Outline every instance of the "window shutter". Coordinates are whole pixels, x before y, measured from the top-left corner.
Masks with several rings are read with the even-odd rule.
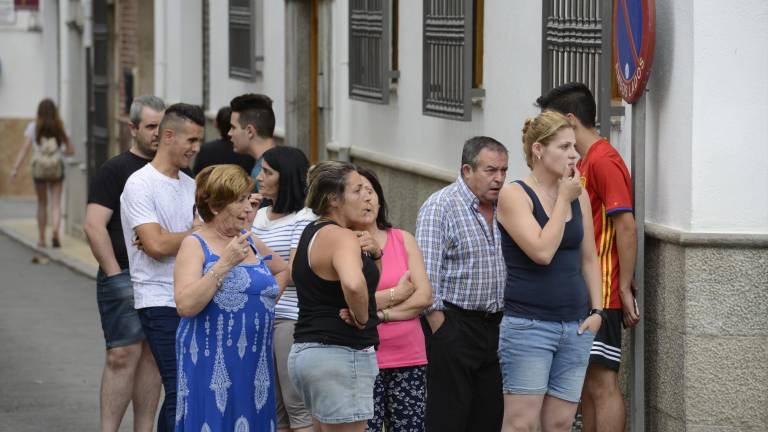
[[[423,55],[423,113],[426,115],[467,121],[471,120],[473,90],[472,86],[473,70],[473,33],[474,13],[473,0],[424,0]]]
[[[351,99],[384,104],[389,103],[389,86],[392,78],[397,76],[396,72],[391,71],[390,58],[392,7],[391,0],[350,0],[349,5],[349,95]]]
[[[543,10],[542,94],[562,84],[573,82],[580,82],[586,84],[594,95],[597,105],[597,125],[601,130],[601,135],[608,136],[610,131],[611,67],[611,37],[612,1],[596,0],[585,0],[577,2],[558,0],[545,0]]]
[[[255,78],[256,69],[255,48],[255,38],[254,23],[255,19],[254,0],[229,0],[229,73],[230,77],[251,80]]]

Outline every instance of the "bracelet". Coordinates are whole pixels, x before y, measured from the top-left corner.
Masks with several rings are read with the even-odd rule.
[[[382,311],[383,317],[383,321],[385,322],[389,321],[389,309],[387,308],[383,310]]]
[[[223,280],[222,276],[217,273],[212,267],[208,272],[207,274],[209,274],[214,278],[217,288],[220,288],[222,285],[224,280]]]
[[[389,302],[387,308],[390,308],[393,304],[395,300],[395,288],[390,288],[389,291]]]
[[[351,314],[352,319],[355,324],[359,327],[366,327],[368,321],[367,321],[364,323],[359,322],[354,314]]]

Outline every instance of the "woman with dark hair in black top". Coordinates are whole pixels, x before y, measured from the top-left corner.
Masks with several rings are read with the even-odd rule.
[[[372,192],[364,186],[363,179],[351,164],[337,161],[324,161],[311,168],[308,178],[307,206],[319,216],[318,220],[309,224],[301,236],[293,262],[292,276],[297,289],[299,304],[299,317],[295,327],[294,342],[288,361],[289,374],[312,416],[317,430],[331,431],[342,430],[364,431],[367,420],[373,417],[373,388],[378,369],[374,347],[379,343],[376,311],[375,292],[379,277],[379,261],[382,255],[381,249],[373,242],[362,248],[357,236],[347,227],[363,221],[373,213]],[[340,317],[340,309],[349,309],[351,326]]]

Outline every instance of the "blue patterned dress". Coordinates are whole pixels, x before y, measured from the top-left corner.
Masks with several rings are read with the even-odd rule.
[[[259,257],[258,263],[242,263],[231,269],[211,302],[196,316],[182,318],[177,331],[176,344],[178,378],[177,393],[176,431],[210,432],[221,431],[249,432],[258,431],[273,432],[276,428],[273,378],[274,370],[272,351],[272,328],[274,320],[274,306],[279,289],[267,266]],[[211,252],[206,243],[198,234],[192,234],[199,240],[205,256],[203,275],[220,258]]]

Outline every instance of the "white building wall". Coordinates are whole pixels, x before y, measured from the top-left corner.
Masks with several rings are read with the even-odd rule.
[[[706,232],[767,233],[768,225],[768,146],[764,143],[768,132],[768,81],[759,78],[768,66],[768,4],[763,0],[746,0],[732,5],[713,0],[657,1],[656,53],[647,97],[646,152],[646,221],[685,231]],[[472,122],[460,122],[425,116],[421,113],[422,71],[422,2],[413,2],[399,12],[399,60],[400,78],[387,106],[348,99],[348,3],[333,2],[332,87],[332,145],[353,148],[442,173],[444,178],[457,175],[463,141],[472,135],[493,135],[510,149],[510,178],[518,178],[527,172],[520,149],[520,130],[525,118],[538,112],[532,104],[540,92],[541,44],[541,5],[536,2],[485,2],[484,99],[474,109]],[[264,92],[276,96],[284,91],[285,81],[276,79],[267,85],[271,68],[282,72],[283,63],[276,64],[267,51],[272,45],[268,38],[283,40],[284,34],[282,7],[271,5],[264,10],[267,33]],[[630,166],[631,107],[627,106],[627,115],[611,137]]]
[[[224,106],[228,106],[232,98],[245,93],[264,93],[273,99],[273,107],[276,117],[276,128],[279,136],[284,130],[285,114],[285,5],[283,1],[262,0],[263,14],[263,31],[256,33],[263,38],[264,61],[262,69],[254,81],[233,78],[229,76],[228,2],[212,0],[210,4],[210,72],[210,110],[214,112]]]
[[[487,114],[480,134],[491,136],[505,144],[509,152],[509,179],[517,179],[528,175],[529,170],[526,165],[522,149],[522,129],[526,118],[536,115],[540,111],[534,104],[536,99],[541,95],[541,19],[542,13],[541,2],[485,2],[485,59],[484,63],[486,96],[485,107]],[[461,143],[456,144],[457,161],[455,165],[457,172],[459,166]]]
[[[713,0],[679,0],[657,2],[656,50],[648,96],[646,208],[647,221],[686,231],[714,233],[768,233],[768,146],[766,142],[768,131],[768,82],[762,76],[768,65],[768,3],[762,0],[750,0],[727,4]]]
[[[389,105],[379,105],[351,100],[348,96],[348,24],[346,4],[339,2],[335,11],[334,60],[334,97],[336,113],[334,137],[335,144],[363,149],[405,161],[434,168],[451,176],[458,176],[462,145],[467,138],[478,135],[492,136],[506,145],[510,152],[510,178],[516,178],[527,172],[520,144],[522,126],[526,118],[538,112],[533,103],[540,94],[541,34],[541,6],[535,2],[485,2],[484,88],[487,96],[473,110],[471,122],[454,121],[422,115],[422,2],[413,2],[399,10],[399,64],[400,76],[395,93],[391,95]]]
[[[342,1],[333,2],[332,8],[333,22],[331,51],[332,55],[331,68],[331,99],[332,113],[330,137],[331,145],[349,147],[350,140],[349,119],[351,115],[352,104],[348,102],[349,68],[348,27],[348,2]]]
[[[31,24],[30,17],[31,13],[27,11],[17,11],[15,15],[15,22],[11,24],[0,23],[0,118],[34,117],[40,100],[47,96],[57,96],[46,94],[45,80],[46,76],[45,71],[49,64],[44,47],[44,40],[42,32],[27,30]]]
[[[768,3],[764,0],[743,0],[736,2],[723,2],[715,0],[697,0],[693,9],[693,38],[695,42],[693,57],[692,164],[692,204],[691,231],[750,233],[768,233],[768,119],[768,32]]]
[[[657,18],[656,47],[651,78],[648,85],[646,140],[646,221],[687,231],[691,228],[691,190],[692,186],[691,167],[693,88],[693,0],[677,0],[657,2]]]
[[[202,78],[202,0],[156,0],[155,5],[155,94],[161,97],[169,104],[181,102],[201,105],[203,101]]]
[[[73,28],[69,23],[76,23],[82,26],[82,4],[64,0],[59,0],[59,38],[60,66],[59,76],[60,100],[60,114],[65,125],[71,141],[75,148],[75,157],[79,160],[84,161],[86,157],[86,151],[85,142],[87,138],[87,123],[86,79],[87,73],[85,59],[85,50],[83,46],[83,39],[81,31]]]

